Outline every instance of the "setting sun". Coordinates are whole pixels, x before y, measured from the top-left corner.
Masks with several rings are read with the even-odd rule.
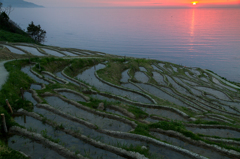
[[[196,2],[192,2],[193,5],[196,5],[198,3]]]

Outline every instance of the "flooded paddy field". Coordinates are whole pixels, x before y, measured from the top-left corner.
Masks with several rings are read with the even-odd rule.
[[[131,130],[131,126],[125,124],[118,121],[117,121],[97,115],[94,114],[84,110],[78,108],[73,105],[69,104],[57,97],[45,97],[44,99],[52,106],[60,110],[72,115],[76,117],[81,118],[92,123],[97,125],[98,127],[111,130],[124,131],[129,131]]]
[[[16,47],[27,51],[28,52],[34,55],[40,56],[44,56],[44,54],[39,52],[36,48],[27,46],[21,46],[17,45]]]
[[[42,86],[39,84],[31,84],[30,89],[38,90],[42,89]]]
[[[233,130],[226,129],[210,128],[201,128],[191,127],[187,127],[187,129],[195,133],[202,134],[210,136],[216,136],[224,138],[240,138],[240,132]]]
[[[90,96],[93,98],[103,100],[101,101],[115,102],[120,102],[120,101],[114,98],[107,97],[99,94],[91,94]]]
[[[218,153],[218,152],[211,150],[207,149],[209,148],[204,148],[200,146],[194,145],[190,143],[185,142],[187,141],[180,140],[176,138],[169,136],[166,135],[161,133],[155,132],[151,132],[150,134],[162,140],[172,144],[192,151],[193,152],[197,153],[197,154],[205,156],[209,158],[227,159],[231,159],[229,157],[223,156],[224,155]]]
[[[19,68],[18,72],[32,78],[31,82],[18,76],[21,86],[16,85],[17,89],[12,88],[16,93],[7,93],[10,104],[13,108],[13,113],[6,116],[8,125],[10,116],[14,126],[9,126],[6,144],[13,150],[20,151],[33,158],[71,158],[65,154],[76,156],[72,158],[110,158],[132,158],[141,159],[145,158],[156,159],[189,159],[217,158],[221,159],[240,158],[240,150],[238,146],[216,142],[210,138],[238,141],[240,136],[240,90],[235,86],[226,84],[203,69],[184,67],[166,62],[152,60],[110,56],[101,53],[75,49],[69,49],[54,47],[39,47],[35,45],[25,45],[17,44],[12,46],[5,45],[11,51],[22,50],[42,57],[33,59],[12,62],[12,68]],[[9,113],[8,104],[5,104],[0,110]],[[65,56],[84,56],[84,58],[64,57]],[[22,86],[24,92],[19,91]],[[62,147],[60,151],[56,147]],[[61,79],[68,81],[64,83]],[[18,96],[18,99],[11,99]],[[51,73],[59,78],[54,77]],[[50,58],[42,56],[50,56]]]
[[[66,56],[56,51],[48,49],[42,48],[41,49],[43,50],[47,53],[54,56],[61,57]]]
[[[26,54],[26,53],[14,47],[7,45],[2,45],[7,48],[12,52],[18,54]]]
[[[121,78],[120,82],[127,83],[129,78],[130,78],[128,74],[129,69],[128,69],[123,72],[122,73],[122,80]]]
[[[122,157],[104,150],[99,149],[78,139],[72,136],[60,131],[54,130],[54,128],[45,124],[42,123],[42,122],[35,119],[31,117],[26,116],[24,117],[16,117],[15,120],[17,123],[21,125],[26,127],[28,130],[41,133],[42,134],[45,136],[48,136],[54,139],[54,140],[58,140],[58,142],[64,145],[64,147],[68,148],[70,150],[75,151],[79,151],[83,156],[87,156],[93,158],[97,158],[100,156],[104,157],[105,158],[122,158]]]
[[[160,109],[148,108],[143,109],[147,112],[146,113],[153,115],[156,115],[168,118],[172,120],[177,120],[184,121],[186,122],[187,120],[178,114],[175,113],[171,111]]]
[[[160,73],[154,72],[153,73],[153,78],[161,85],[167,85],[167,84],[164,80],[164,78]]]
[[[19,151],[23,152],[24,153],[32,158],[39,158],[44,159],[42,158],[49,159],[55,158],[62,159],[66,159],[66,158],[60,155],[56,152],[48,148],[43,145],[29,139],[28,138],[16,135],[14,136],[9,138],[8,141],[8,146],[13,149]]]
[[[82,97],[79,95],[73,93],[67,92],[60,91],[62,92],[57,92],[60,94],[64,96],[68,99],[75,100],[75,101],[79,101],[86,102],[86,100]]]
[[[65,80],[78,86],[80,84],[76,82],[75,81],[71,80],[68,78],[67,79],[64,75],[63,76],[61,72],[56,72],[55,75],[60,78]]]
[[[162,99],[175,103],[177,105],[187,107],[187,105],[182,102],[176,98],[175,98],[172,96],[157,88],[153,86],[141,83],[138,83],[139,86],[150,93]]]
[[[99,70],[105,67],[105,65],[101,64],[98,65],[86,70],[82,73],[77,76],[77,78],[87,82],[89,84],[96,87],[99,90],[104,92],[108,92],[113,94],[118,95],[124,96],[134,101],[138,101],[144,103],[152,103],[149,99],[137,93],[132,92],[117,88],[109,85],[105,83],[104,83],[97,78],[94,73],[97,70]]]
[[[25,73],[37,82],[39,83],[48,84],[50,83],[45,80],[38,77],[30,71],[32,66],[34,65],[29,65],[31,66],[26,66],[21,69],[21,71]]]
[[[59,83],[63,84],[65,83],[47,74],[43,73],[43,75],[44,77],[58,82]]]
[[[135,74],[135,78],[139,81],[143,83],[147,83],[149,79],[143,72],[136,72]]]
[[[141,89],[134,85],[130,83],[123,83],[125,84],[121,84],[121,86],[134,90],[139,91],[141,91]]]
[[[69,56],[78,56],[78,55],[68,51],[61,51],[64,53]]]

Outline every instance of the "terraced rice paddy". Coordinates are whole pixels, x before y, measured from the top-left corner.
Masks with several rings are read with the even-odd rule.
[[[40,53],[36,48],[32,47],[25,46],[21,46],[17,45],[16,47],[24,50],[34,55],[40,56],[44,56],[44,54]]]
[[[200,159],[204,158],[221,159],[240,158],[240,147],[230,143],[239,141],[240,135],[240,93],[239,89],[226,84],[202,69],[184,67],[169,63],[152,60],[114,57],[100,53],[83,50],[60,48],[55,47],[47,49],[34,45],[28,46],[24,44],[8,44],[9,48],[15,46],[33,54],[39,53],[48,56],[81,56],[77,58],[34,58],[30,64],[23,63],[21,71],[34,80],[25,91],[23,96],[25,101],[30,101],[33,107],[31,111],[20,109],[14,113],[14,121],[23,127],[15,126],[10,128],[11,135],[7,142],[9,147],[15,150],[23,152],[33,158],[107,158],[134,158],[139,159],[148,158],[159,159],[163,158],[170,159]],[[41,69],[37,64],[40,63]]]
[[[42,89],[42,86],[38,84],[32,84],[30,87],[30,89],[38,90]]]
[[[158,84],[162,85],[166,85],[168,84],[164,81],[164,77],[160,74],[161,73],[153,72],[153,77],[158,83]]]
[[[26,53],[22,51],[13,47],[6,45],[2,45],[7,48],[12,52],[18,54],[24,54]]]
[[[64,53],[69,56],[79,56],[76,54],[72,53],[68,51],[61,51]]]
[[[136,72],[135,74],[135,78],[139,80],[139,81],[143,83],[147,83],[149,79],[143,72]]]
[[[203,148],[199,146],[196,146],[190,143],[188,143],[185,141],[183,141],[173,137],[171,137],[167,135],[155,132],[151,132],[152,135],[164,141],[168,142],[172,144],[178,145],[179,147],[183,147],[183,148],[191,150],[193,152],[197,153],[197,154],[205,156],[211,158],[225,159],[229,159],[229,157],[222,156],[222,155],[216,152],[210,150],[206,148]]]
[[[51,55],[56,56],[63,57],[64,55],[59,52],[53,50],[42,48],[42,50],[43,50],[47,53]]]
[[[63,96],[64,96],[68,99],[70,99],[72,100],[85,102],[87,101],[82,97],[73,93],[67,92],[57,92],[60,94]]]
[[[21,71],[25,73],[35,80],[36,82],[45,84],[49,84],[50,83],[45,80],[40,78],[39,78],[34,74],[31,72],[31,65],[27,66],[26,66],[21,69]]]
[[[130,70],[125,70],[122,74],[122,79],[120,81],[123,83],[127,83],[129,78],[128,71]]]
[[[48,148],[43,145],[29,139],[21,136],[16,135],[14,136],[9,138],[8,141],[8,145],[9,147],[18,151],[20,151],[32,157],[30,158],[40,158],[51,159],[53,158],[64,159],[66,158],[60,155],[56,152]]]
[[[141,89],[135,85],[134,85],[130,83],[125,83],[121,84],[121,86],[134,90],[139,91],[141,91]]]
[[[17,54],[27,54],[39,56],[47,56],[66,57],[71,57],[91,55],[98,56],[104,56],[105,54],[106,53],[91,52],[93,51],[87,52],[79,50],[77,52],[76,49],[71,49],[67,48],[67,51],[63,51],[61,50],[66,50],[65,48],[53,47],[50,46],[46,48],[44,47],[32,44],[22,43],[8,43],[6,44],[0,44],[0,46],[3,46],[9,49],[9,51],[10,51]]]

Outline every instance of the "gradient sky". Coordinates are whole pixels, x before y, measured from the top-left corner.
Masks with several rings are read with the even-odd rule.
[[[170,6],[192,6],[191,2],[194,2],[194,0],[144,0],[96,0],[40,0],[42,1],[36,0],[26,0],[24,1],[32,2],[36,4],[42,5],[46,7],[109,7],[107,6],[114,7],[122,7],[122,6],[126,7],[131,6],[129,7],[138,6]],[[210,6],[219,5],[240,5],[240,0],[196,0],[196,2],[198,2],[197,6],[206,5],[212,5]]]

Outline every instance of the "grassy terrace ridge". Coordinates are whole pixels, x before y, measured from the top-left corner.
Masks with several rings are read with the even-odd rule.
[[[58,83],[57,79],[51,79],[54,83],[47,84],[45,89],[36,90],[37,95],[44,101],[40,104],[49,104],[42,96],[48,92],[57,95],[57,92],[53,89],[62,88],[66,88],[81,93],[91,99],[87,102],[77,101],[77,103],[94,112],[110,115],[115,115],[117,118],[133,122],[138,125],[129,133],[149,137],[165,143],[175,144],[158,138],[152,134],[153,130],[158,129],[165,131],[170,131],[177,132],[190,139],[197,142],[202,141],[204,144],[215,145],[228,150],[233,150],[240,153],[240,147],[220,142],[214,142],[206,138],[211,137],[221,139],[230,139],[238,142],[240,138],[228,137],[222,138],[218,136],[211,136],[193,132],[188,129],[189,124],[217,127],[229,127],[232,129],[240,129],[239,107],[226,104],[237,103],[236,99],[240,100],[240,90],[235,89],[234,91],[228,86],[220,83],[226,87],[223,87],[214,83],[213,77],[199,68],[195,69],[184,67],[171,63],[148,59],[142,59],[126,57],[127,58],[121,58],[114,56],[106,55],[99,58],[69,58],[69,59],[50,57],[40,57],[33,56],[30,61],[38,64],[31,69],[42,76],[42,71],[46,71],[53,73],[60,72],[65,69],[64,73],[68,76],[91,87],[92,88],[85,88],[77,86],[73,83]],[[32,83],[36,83],[31,77],[21,71],[21,68],[30,64],[28,59],[19,59],[22,58],[29,58],[29,56],[10,53],[9,50],[0,49],[0,57],[3,59],[18,59],[5,64],[5,67],[9,73],[9,77],[0,91],[0,113],[5,113],[8,130],[13,126],[22,126],[15,122],[5,101],[7,99],[15,112],[21,108],[29,112],[33,112],[34,105],[26,99],[22,100],[20,90],[21,86],[25,90],[29,90]],[[109,82],[117,87],[122,87],[123,82],[121,82],[123,71],[128,70],[129,82],[141,87],[146,91],[133,90],[133,93],[140,92],[139,95],[143,94],[155,100],[157,104],[150,104],[159,108],[165,107],[167,108],[158,110],[171,112],[172,115],[157,114],[157,110],[152,111],[152,107],[144,107],[135,103],[128,103],[124,100],[134,101],[129,97],[124,95],[112,96],[113,94],[96,85],[91,85],[88,80],[84,80],[76,78],[77,75],[82,73],[98,64],[105,64],[103,69],[95,70],[101,81]],[[0,152],[0,158],[26,158],[18,152],[8,147],[6,138],[10,138],[11,134],[5,134],[1,123],[1,129]],[[149,148],[143,150],[141,145],[123,145],[120,143],[114,147],[119,147],[129,151],[137,152],[149,158],[159,158],[152,153]],[[173,101],[164,99],[160,95],[143,88],[150,86],[159,90],[168,96],[173,97],[185,105],[179,105]],[[195,86],[189,83],[197,83],[199,87],[210,88],[218,93],[219,97],[212,92],[205,89],[199,94],[195,95]],[[41,135],[48,140],[57,143],[61,143],[61,139],[55,139],[47,135],[47,131],[43,130]],[[93,92],[104,95],[106,99],[100,99],[91,96]],[[57,123],[53,120],[50,120],[40,113],[44,123]],[[54,128],[60,131],[67,130],[64,125],[60,124]],[[156,79],[155,73],[159,74],[162,78],[162,84]],[[104,103],[104,110],[98,110],[99,103]],[[112,105],[119,108],[112,112],[108,112],[107,109],[112,109]],[[187,117],[183,117],[177,110],[186,114]],[[148,78],[147,82],[142,82],[143,78]],[[33,127],[27,130],[36,132]],[[114,100],[108,101],[109,96]],[[228,109],[236,113],[231,114]],[[136,76],[137,71],[141,78]],[[56,48],[54,49],[65,50],[62,48]],[[206,108],[205,112],[199,111]],[[137,86],[130,89],[137,89]],[[97,129],[102,129],[97,125]],[[191,77],[186,74],[187,71]],[[74,49],[81,52],[82,50]],[[198,102],[193,103],[196,99]],[[217,99],[221,97],[225,99]],[[125,115],[129,113],[133,115]],[[68,98],[64,95],[63,98]],[[231,100],[235,101],[226,102]],[[86,121],[83,117],[82,120]],[[184,80],[189,82],[183,82]]]
[[[10,24],[11,27],[3,25],[0,25],[0,45],[3,44],[6,44],[10,42],[10,43],[15,42],[27,43],[34,44],[38,44],[40,43],[36,43],[29,35],[19,28],[15,26],[12,24]],[[9,49],[0,47],[0,61],[5,60],[16,59],[23,58],[27,58],[30,56],[28,55],[21,55],[12,53]]]
[[[36,42],[32,39],[26,34],[23,35],[18,33],[13,33],[8,31],[2,30],[0,30],[0,41],[16,42],[23,42],[30,43],[34,43]]]
[[[20,88],[22,87],[25,89],[29,88],[30,84],[34,81],[32,79],[22,72],[20,70],[22,66],[26,64],[27,60],[23,61],[15,61],[10,63],[6,63],[5,66],[8,72],[10,73],[7,82],[5,83],[0,91],[0,113],[4,113],[5,115],[7,126],[9,128],[12,126],[18,125],[19,124],[15,123],[6,104],[5,100],[8,99],[14,111],[18,110],[19,108],[23,108],[29,110],[30,112],[33,108],[33,106],[31,102],[24,100],[21,99],[19,93],[20,95]],[[9,148],[5,145],[4,140],[1,140],[0,143],[1,148],[0,149],[0,158],[26,158],[19,153]],[[1,131],[0,136],[5,138],[4,136],[2,124],[1,125]]]

